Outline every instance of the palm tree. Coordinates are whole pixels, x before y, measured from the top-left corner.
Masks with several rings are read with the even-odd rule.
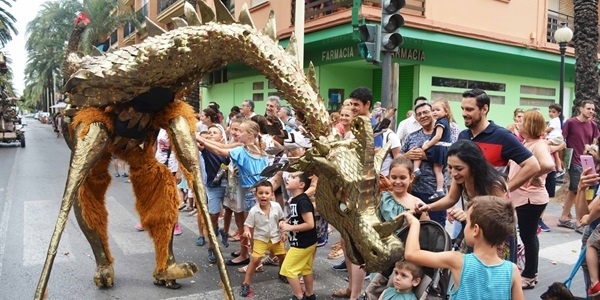
[[[8,42],[12,40],[12,34],[17,35],[18,33],[14,25],[17,19],[7,10],[6,6],[11,7],[13,6],[9,0],[0,0],[0,16],[0,43],[3,48]]]
[[[122,0],[86,0],[83,5],[83,10],[87,15],[90,21],[80,40],[79,49],[84,53],[89,53],[93,46],[97,45],[105,41],[110,34],[117,28],[130,22],[134,23],[138,29],[142,21],[138,16],[126,6],[121,5]]]
[[[77,12],[82,10],[82,7],[78,0],[66,0],[60,1],[46,2],[33,20],[27,24],[27,31],[28,37],[26,43],[26,50],[28,54],[28,60],[25,69],[25,79],[26,87],[24,94],[32,99],[39,101],[41,105],[35,105],[47,112],[49,107],[54,104],[54,97],[55,91],[59,89],[59,85],[62,81],[61,67],[63,65],[66,42],[73,27],[73,21]]]
[[[573,108],[577,108],[582,100],[593,100],[598,107],[599,96],[598,92],[599,76],[597,67],[598,61],[597,57],[598,51],[598,0],[574,0],[574,43],[576,63],[575,66],[575,98]]]

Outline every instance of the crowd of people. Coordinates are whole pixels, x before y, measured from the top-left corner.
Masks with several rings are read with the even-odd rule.
[[[562,108],[554,103],[549,108],[549,122],[539,109],[515,110],[514,123],[505,128],[487,119],[492,104],[489,97],[483,90],[469,90],[462,93],[461,113],[466,129],[461,132],[447,100],[437,99],[431,103],[424,97],[417,97],[407,117],[398,124],[396,133],[391,127],[393,121],[379,104],[374,103],[371,90],[361,87],[351,92],[339,111],[330,113],[332,132],[342,139],[353,139],[351,119],[361,116],[369,118],[374,129],[374,144],[377,150],[389,143],[389,150],[383,161],[381,173],[391,188],[380,195],[379,214],[382,222],[403,217],[410,230],[405,246],[405,260],[396,263],[393,273],[387,276],[375,275],[372,284],[383,283],[383,289],[369,288],[363,290],[366,274],[363,268],[346,259],[332,268],[348,272],[348,286],[334,292],[332,297],[354,299],[417,299],[413,289],[421,283],[424,267],[450,269],[455,279],[450,293],[453,299],[523,299],[523,289],[533,289],[538,281],[538,232],[550,230],[541,219],[546,206],[556,189],[556,177],[568,171],[571,183],[558,226],[572,229],[592,237],[588,250],[590,294],[600,294],[598,275],[598,244],[594,221],[600,214],[600,205],[587,205],[580,200],[582,192],[600,181],[600,176],[582,168],[580,158],[586,144],[595,144],[600,134],[594,121],[595,107],[592,101],[583,101],[576,116],[562,122]],[[311,145],[304,128],[304,116],[283,105],[277,96],[267,98],[265,115],[255,114],[253,100],[245,100],[240,107],[234,106],[226,117],[222,114],[218,103],[212,102],[198,114],[197,141],[211,219],[204,225],[198,217],[199,234],[195,245],[205,246],[206,226],[212,226],[226,248],[234,241],[239,241],[239,247],[225,263],[246,274],[240,288],[240,296],[249,297],[255,294],[250,285],[254,273],[265,271],[264,265],[279,265],[279,279],[290,285],[293,299],[316,299],[313,288],[312,263],[318,248],[327,244],[331,227],[318,213],[319,201],[314,194],[319,181],[316,175],[277,169],[267,175],[260,173],[276,163],[295,162]],[[423,220],[430,219],[445,227],[448,221],[454,225],[453,238],[464,232],[462,251],[435,253],[419,249],[419,225],[415,213]],[[177,161],[171,153],[167,132],[160,130],[156,152],[156,159],[169,167],[178,182],[181,193],[181,210],[196,214],[193,196],[177,166]],[[344,240],[333,244],[329,258],[344,256]],[[525,250],[523,265],[517,265],[517,243],[522,243]],[[215,245],[208,244],[208,262],[215,263]],[[115,162],[116,176],[126,176],[125,167]],[[562,154],[566,148],[572,149],[572,158],[564,160]],[[571,217],[570,210],[576,204],[576,218]],[[178,235],[182,232],[176,223],[173,234]],[[236,230],[230,225],[233,219]]]

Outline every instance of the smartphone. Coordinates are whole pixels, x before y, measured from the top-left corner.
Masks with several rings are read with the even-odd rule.
[[[588,168],[591,168],[591,170],[590,174],[594,174],[598,173],[596,171],[594,160],[592,156],[590,155],[580,155],[581,165],[583,169],[584,170]]]

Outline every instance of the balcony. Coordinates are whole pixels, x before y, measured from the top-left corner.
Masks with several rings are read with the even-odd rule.
[[[156,3],[158,4],[157,14],[160,14],[172,5],[179,1],[177,0],[160,0]]]
[[[305,21],[317,19],[341,11],[352,8],[354,0],[305,0]],[[425,4],[426,0],[406,0],[406,6],[401,11],[402,14],[407,14],[425,17]],[[362,0],[362,6],[381,6],[381,0]],[[291,9],[292,10],[291,17],[291,23],[294,24],[295,12],[295,0],[292,0]]]
[[[123,35],[123,39],[126,39],[135,32],[136,29],[132,21],[125,23],[123,30],[124,28]]]
[[[139,9],[136,13],[136,17],[139,22],[142,23],[146,21],[146,17],[149,17],[149,6],[148,8],[149,3],[147,3],[143,5],[141,9]]]
[[[551,43],[555,43],[553,37],[553,33],[561,26],[563,22],[572,29],[574,28],[574,17],[566,14],[551,10],[548,10],[547,32],[546,35],[546,42]],[[573,41],[571,41],[568,46],[573,47]]]

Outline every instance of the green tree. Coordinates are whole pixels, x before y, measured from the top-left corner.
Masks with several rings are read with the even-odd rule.
[[[598,107],[599,96],[598,92],[599,76],[597,67],[598,61],[597,57],[598,53],[598,0],[574,0],[574,43],[576,63],[575,66],[575,98],[573,108],[578,107],[580,102],[584,100],[593,100]]]
[[[12,40],[12,36],[19,34],[15,27],[16,18],[8,11],[8,8],[12,7],[12,4],[10,0],[0,0],[0,43],[3,48],[8,42]],[[12,0],[13,3],[17,0]]]
[[[137,15],[127,6],[123,6],[120,0],[85,0],[83,6],[83,10],[87,15],[91,22],[87,27],[82,36],[79,45],[79,49],[84,53],[90,53],[92,47],[105,41],[110,34],[119,27],[131,22],[138,28],[143,21],[141,16]]]
[[[77,0],[65,0],[63,1],[54,1],[44,3],[33,20],[27,24],[26,33],[28,35],[26,43],[26,49],[28,56],[27,63],[25,69],[25,82],[26,86],[24,94],[28,100],[37,102],[34,106],[47,112],[49,107],[55,103],[54,94],[59,89],[62,78],[61,70],[64,60],[65,46],[74,25],[73,21],[77,13],[82,10],[82,4]]]

